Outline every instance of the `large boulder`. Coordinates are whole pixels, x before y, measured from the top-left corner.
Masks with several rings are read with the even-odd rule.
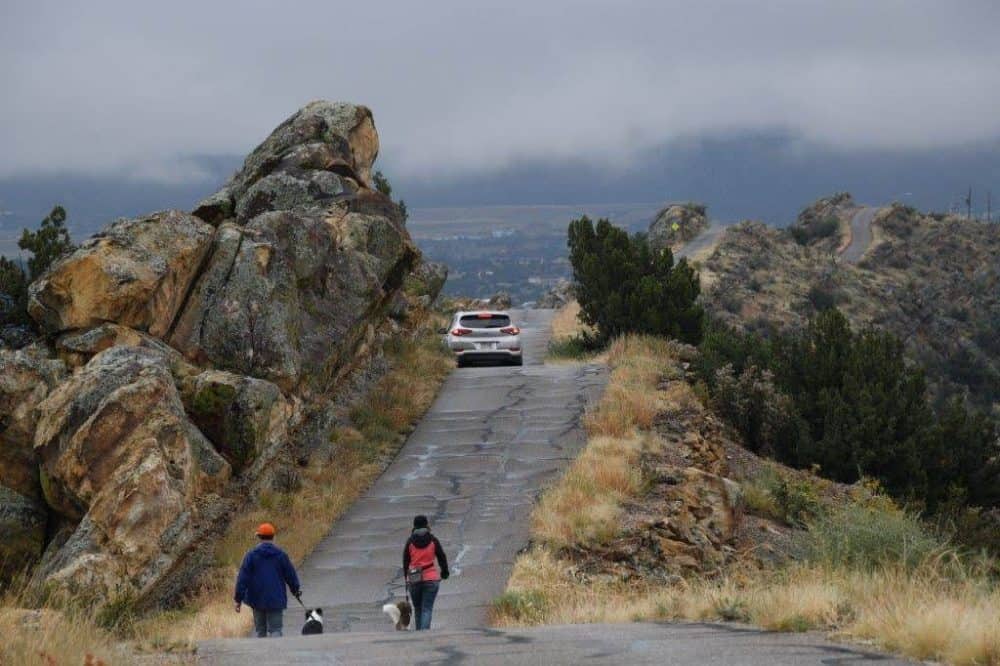
[[[32,563],[41,555],[44,544],[47,522],[47,512],[42,496],[37,458],[33,448],[33,440],[37,421],[37,407],[53,387],[65,377],[65,366],[60,362],[47,359],[39,350],[30,348],[16,352],[0,350],[0,530],[5,535],[0,544],[0,579],[5,579]]]
[[[368,109],[355,105],[314,102],[292,116],[248,157],[243,167],[221,191],[199,206],[195,213],[219,226],[211,256],[168,341],[193,362],[273,381],[284,390],[323,389],[351,359],[373,323],[381,319],[420,257],[406,230],[401,210],[389,198],[369,188],[371,166],[379,144]]]
[[[694,238],[709,226],[705,205],[689,202],[688,203],[670,204],[661,209],[657,214],[648,229],[648,239],[651,249],[660,250],[669,247],[674,250]]]
[[[267,463],[275,451],[288,440],[289,427],[295,420],[296,406],[285,398],[276,385],[266,381],[217,370],[207,370],[191,378],[182,388],[182,397],[189,416],[231,466],[235,474]]]
[[[69,255],[56,262],[47,273],[30,286],[29,313],[47,333],[54,334],[70,329],[89,328],[110,321],[161,336],[167,333],[211,245],[214,229],[196,217],[179,211],[166,211],[139,218],[118,220],[90,239]]]
[[[48,506],[64,521],[74,525],[67,538],[52,541],[33,577],[34,584],[50,592],[86,593],[97,602],[126,598],[137,601],[164,585],[188,553],[197,549],[200,537],[215,529],[224,504],[219,497],[230,477],[230,466],[188,419],[169,368],[169,358],[155,350],[122,346],[102,351],[38,405],[39,419],[35,434],[35,448],[41,460],[42,489]]]
[[[221,190],[202,201],[193,213],[214,225],[234,216],[243,222],[266,210],[288,210],[301,206],[309,206],[355,192],[360,188],[372,188],[371,167],[378,153],[379,143],[371,112],[367,107],[346,103],[315,101],[302,108],[273,131],[271,135],[247,157],[242,168]]]

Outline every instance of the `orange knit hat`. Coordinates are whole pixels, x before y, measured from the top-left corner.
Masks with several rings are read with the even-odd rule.
[[[275,533],[275,527],[270,523],[263,523],[257,528],[256,535],[259,537],[274,537]]]

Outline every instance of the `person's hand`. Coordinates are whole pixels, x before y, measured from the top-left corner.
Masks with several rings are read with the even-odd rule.
[[[239,602],[235,602],[235,611],[236,613],[240,613],[241,609],[241,603]]]
[[[446,570],[445,570],[441,572],[441,575],[442,579],[448,579],[450,575],[450,571]]]

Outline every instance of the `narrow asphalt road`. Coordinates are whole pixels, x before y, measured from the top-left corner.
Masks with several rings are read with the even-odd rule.
[[[860,260],[871,244],[872,240],[872,232],[871,225],[878,208],[865,206],[853,215],[850,223],[851,229],[851,242],[841,255],[847,263],[856,263]]]
[[[424,664],[493,666],[522,664],[564,666],[583,664],[636,666],[649,665],[745,666],[828,665],[857,666],[871,664],[894,666],[909,663],[848,645],[833,643],[814,633],[778,634],[738,625],[690,623],[662,624],[638,623],[614,625],[576,625],[507,630],[479,629],[422,632],[356,633],[289,638],[278,640],[251,639],[203,644],[200,650],[202,664],[213,666],[242,666],[246,664],[336,665]]]
[[[674,254],[677,259],[684,258],[690,259],[716,242],[716,241],[729,225],[723,222],[717,221],[712,221],[707,229],[702,232],[684,245]]]
[[[571,364],[544,365],[552,310],[526,310],[513,313],[522,330],[525,365],[457,368],[445,382],[438,397],[388,469],[337,523],[299,569],[306,605],[323,607],[326,631],[394,631],[381,609],[382,603],[403,598],[401,554],[415,514],[426,514],[449,559],[452,576],[442,583],[434,613],[435,628],[485,627],[488,603],[503,590],[517,552],[529,538],[529,515],[540,488],[571,461],[585,441],[578,423],[585,407],[599,396],[606,379],[601,367]],[[302,614],[296,603],[286,614],[285,625],[293,635],[302,625]]]

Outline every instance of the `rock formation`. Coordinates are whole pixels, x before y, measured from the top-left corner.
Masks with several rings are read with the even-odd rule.
[[[370,110],[353,104],[312,102],[283,123],[247,158],[242,168],[218,192],[199,204],[192,215],[173,210],[115,222],[60,260],[30,288],[30,312],[48,338],[48,347],[0,354],[0,518],[7,532],[5,560],[17,568],[39,560],[31,581],[38,594],[68,594],[98,605],[122,599],[137,605],[160,604],[179,597],[196,579],[197,565],[235,507],[267,485],[275,460],[292,457],[305,438],[311,448],[329,441],[327,412],[343,379],[379,351],[380,343],[400,330],[399,309],[431,303],[447,277],[445,268],[422,263],[396,204],[371,188],[371,170],[379,142]]]
[[[668,247],[675,249],[680,245],[691,240],[709,226],[705,205],[690,203],[668,204],[658,212],[648,229],[648,238],[650,246],[656,251]]]

